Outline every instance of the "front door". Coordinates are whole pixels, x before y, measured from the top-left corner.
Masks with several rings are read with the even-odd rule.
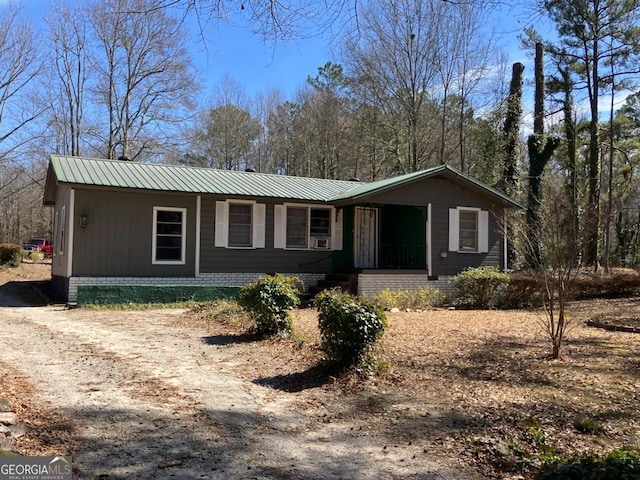
[[[356,268],[378,268],[378,209],[369,207],[355,207],[354,237],[354,264]]]

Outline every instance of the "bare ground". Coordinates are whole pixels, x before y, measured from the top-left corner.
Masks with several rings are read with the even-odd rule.
[[[443,310],[389,314],[389,327],[379,353],[388,366],[379,376],[364,378],[352,375],[335,379],[322,365],[315,314],[312,310],[294,311],[295,339],[260,340],[251,336],[240,322],[216,323],[176,309],[133,311],[66,309],[60,306],[35,305],[38,297],[24,297],[26,281],[48,278],[48,267],[37,264],[0,272],[0,393],[34,429],[15,443],[23,454],[73,454],[76,478],[415,478],[431,479],[518,478],[515,463],[553,449],[559,452],[600,452],[615,447],[640,444],[639,386],[640,335],[587,328],[583,322],[597,313],[634,317],[640,312],[640,299],[588,301],[572,304],[573,323],[561,362],[547,359],[551,347],[540,331],[541,313],[517,311],[465,311]],[[586,419],[602,427],[602,431],[582,433],[575,427]]]

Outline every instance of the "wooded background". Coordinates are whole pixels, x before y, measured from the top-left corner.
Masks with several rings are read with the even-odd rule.
[[[640,1],[616,0],[553,0],[529,4],[532,26],[543,20],[556,27],[552,38],[544,38],[531,27],[521,29],[522,50],[533,56],[539,44],[542,76],[509,61],[490,27],[500,3],[483,1],[411,0],[352,2],[346,0],[277,2],[253,0],[240,4],[222,0],[177,0],[159,4],[151,0],[97,0],[53,4],[46,14],[44,30],[18,8],[4,7],[0,12],[0,242],[19,243],[31,236],[51,236],[52,213],[41,205],[48,154],[62,154],[229,169],[253,168],[260,172],[370,181],[447,163],[528,205],[533,214],[544,217],[546,204],[561,205],[579,246],[578,261],[588,266],[636,266],[640,260],[639,243],[640,224],[639,171],[640,96],[636,79],[640,68]],[[309,74],[307,83],[289,100],[277,89],[250,97],[232,76],[226,76],[207,97],[199,87],[187,39],[186,19],[195,16],[201,28],[211,28],[238,7],[248,11],[247,26],[266,38],[288,38],[312,33],[340,21],[339,47],[333,58]],[[534,99],[528,85],[535,85],[540,94],[534,111]]]

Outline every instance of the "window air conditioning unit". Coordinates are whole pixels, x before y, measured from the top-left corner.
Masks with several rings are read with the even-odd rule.
[[[313,248],[320,249],[328,249],[329,247],[329,239],[327,238],[314,238],[313,241]]]

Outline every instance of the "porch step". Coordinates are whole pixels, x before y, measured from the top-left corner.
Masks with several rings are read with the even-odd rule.
[[[353,294],[357,294],[357,274],[341,273],[333,272],[328,274],[327,274],[324,280],[319,281],[317,285],[309,289],[309,295],[311,299],[324,290],[338,288],[342,291]]]

